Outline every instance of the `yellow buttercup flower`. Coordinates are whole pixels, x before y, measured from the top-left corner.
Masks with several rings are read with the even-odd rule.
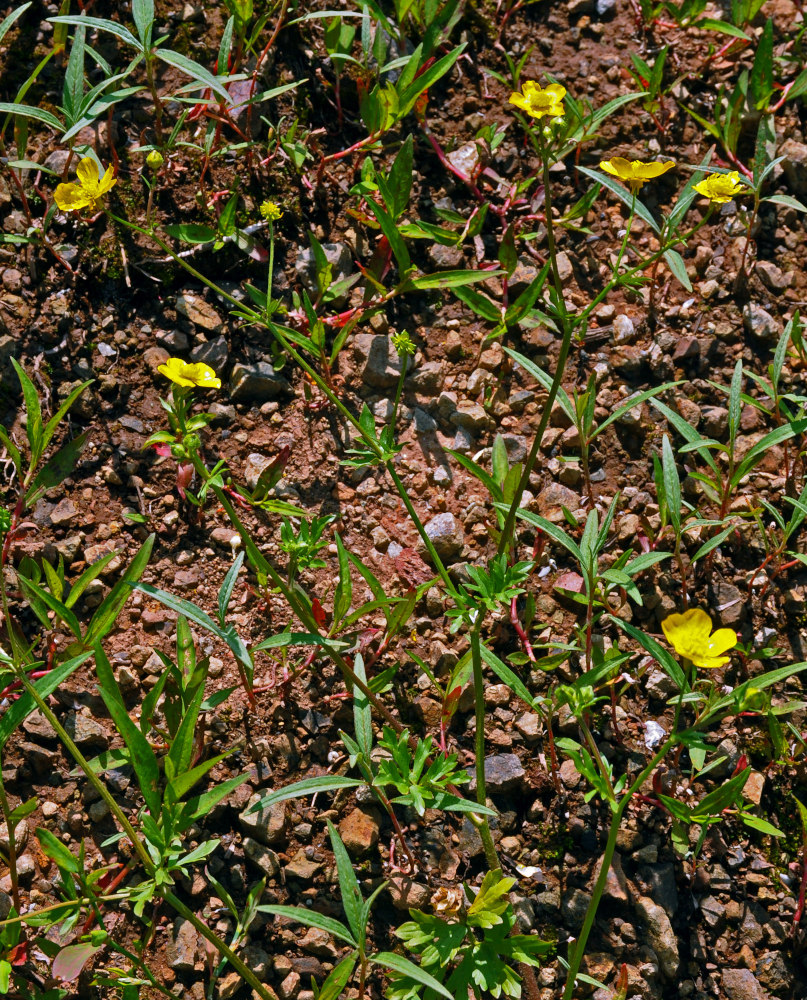
[[[116,184],[112,166],[108,167],[103,175],[99,177],[98,169],[93,159],[85,156],[80,162],[77,168],[77,175],[79,183],[60,183],[54,191],[54,198],[58,207],[63,211],[78,211],[85,208],[94,211],[98,203],[107,192]]]
[[[732,629],[722,628],[712,633],[712,623],[708,614],[700,608],[692,608],[681,614],[671,614],[662,623],[662,628],[667,639],[678,655],[691,661],[695,666],[709,669],[718,668],[729,662],[730,657],[723,655],[737,644],[737,635]]]
[[[551,84],[544,88],[533,81],[526,81],[522,88],[522,93],[516,92],[512,93],[509,99],[509,103],[513,104],[534,118],[539,119],[545,116],[558,117],[564,115],[563,100],[567,90],[559,84]]]
[[[261,215],[265,220],[274,221],[278,220],[282,217],[283,212],[277,204],[269,200],[266,200],[260,205],[259,210]]]
[[[697,184],[693,185],[693,189],[711,201],[718,204],[727,203],[735,197],[749,192],[747,186],[741,182],[738,171],[732,171],[726,174],[713,173]]]
[[[187,363],[178,358],[170,358],[166,363],[158,366],[158,371],[175,383],[184,387],[221,388],[221,382],[212,368],[204,363]]]
[[[614,157],[609,160],[600,162],[600,168],[606,172],[616,177],[630,187],[631,191],[636,193],[646,181],[660,176],[674,166],[674,161],[655,161],[645,162],[637,160],[631,161],[621,157]]]

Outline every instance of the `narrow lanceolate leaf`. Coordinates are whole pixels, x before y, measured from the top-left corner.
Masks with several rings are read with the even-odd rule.
[[[372,750],[373,739],[372,722],[372,714],[369,699],[358,687],[354,685],[354,724],[356,740],[363,754],[369,760]],[[360,653],[355,655],[353,670],[360,681],[367,682],[363,658]]]
[[[338,921],[316,911],[306,909],[302,907],[268,904],[257,906],[258,912],[279,916],[291,920],[297,921],[307,926],[311,926],[325,931],[338,939],[355,946],[356,942],[350,934],[347,928]]]
[[[324,775],[320,777],[311,778],[296,782],[281,789],[265,796],[250,808],[248,812],[255,812],[263,809],[270,805],[309,795],[349,788],[354,788],[364,784],[361,780],[335,775]]]
[[[225,625],[226,615],[238,575],[244,560],[244,552],[240,552],[232,566],[226,575],[219,592],[218,597],[218,613],[219,623],[223,629]]]
[[[371,961],[383,966],[400,975],[410,978],[432,990],[448,1000],[454,1000],[451,993],[440,983],[420,967],[404,957],[391,952],[380,952],[371,957]]]
[[[363,900],[357,879],[349,856],[336,828],[331,821],[327,819],[327,825],[336,862],[341,895],[341,900],[351,931],[358,941],[363,932],[362,917]]]

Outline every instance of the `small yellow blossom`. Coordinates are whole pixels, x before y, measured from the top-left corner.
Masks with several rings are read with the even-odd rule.
[[[622,157],[614,157],[609,160],[600,162],[600,168],[609,174],[613,175],[630,187],[631,191],[636,193],[646,181],[660,176],[674,166],[674,161],[655,161],[645,162],[637,160],[629,161]]]
[[[522,93],[515,92],[510,95],[509,102],[527,113],[533,118],[540,119],[545,116],[558,117],[564,115],[563,99],[566,94],[566,89],[558,84],[551,84],[544,88],[533,81],[527,81],[523,84]]]
[[[275,202],[266,199],[260,206],[259,209],[261,215],[265,220],[276,221],[282,217],[283,212]]]
[[[726,174],[713,173],[697,184],[693,185],[695,191],[717,204],[727,203],[736,196],[748,193],[748,187],[741,182],[738,171],[732,171]]]
[[[709,669],[718,668],[729,662],[730,657],[723,655],[737,644],[737,635],[732,629],[722,628],[712,633],[712,622],[707,613],[700,608],[692,608],[681,614],[672,614],[662,621],[662,628],[667,639],[678,655],[691,661],[695,666]]]
[[[58,207],[64,211],[76,211],[86,208],[94,211],[99,201],[116,183],[116,179],[113,175],[113,169],[110,165],[100,178],[94,159],[85,156],[80,162],[77,169],[78,184],[72,183],[60,183],[54,191],[54,198]]]
[[[159,366],[158,371],[175,383],[183,387],[220,388],[222,383],[212,368],[204,363],[187,363],[178,358],[170,358],[166,363]]]

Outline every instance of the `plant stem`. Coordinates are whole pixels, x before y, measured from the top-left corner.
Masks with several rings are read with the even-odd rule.
[[[625,811],[633,796],[677,741],[674,734],[662,746],[652,759],[643,769],[617,805],[611,804],[613,814],[607,842],[603,855],[597,880],[593,889],[591,898],[580,933],[570,955],[568,972],[562,1000],[572,1000],[575,983],[585,951],[586,945],[606,883],[616,846],[617,837]]]
[[[486,806],[485,753],[485,735],[484,731],[485,717],[484,686],[482,669],[480,631],[482,620],[481,610],[477,609],[476,613],[478,618],[471,631],[471,641],[475,710],[475,743],[476,793],[477,801],[481,806]],[[498,870],[501,866],[487,819],[484,815],[477,818],[476,825],[482,841],[486,861],[490,870]]]
[[[563,285],[558,271],[556,245],[553,226],[548,154],[543,139],[539,138],[539,149],[541,158],[544,190],[547,244],[556,299],[556,306],[562,334],[562,339],[555,371],[536,434],[508,511],[498,544],[498,554],[505,552],[511,544],[517,511],[535,465],[549,421],[552,408],[560,388],[571,347],[574,325],[567,313],[563,293]]]

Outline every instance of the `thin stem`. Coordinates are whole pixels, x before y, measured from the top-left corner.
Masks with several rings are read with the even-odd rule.
[[[11,816],[12,810],[5,790],[4,783],[0,774],[0,804],[7,829],[8,841],[8,857],[7,861],[10,875],[12,900],[16,911],[20,912],[20,904],[18,878],[16,842],[15,831]]]
[[[575,983],[585,951],[587,940],[593,925],[604,890],[616,847],[616,843],[622,820],[628,805],[636,792],[677,741],[674,734],[663,745],[641,772],[617,805],[611,804],[613,814],[607,842],[603,855],[597,880],[592,891],[591,898],[579,936],[571,951],[568,972],[562,1000],[572,1000]]]
[[[477,608],[478,619],[471,632],[471,641],[475,710],[475,744],[476,794],[478,805],[486,806],[485,751],[485,734],[484,730],[485,718],[484,685],[482,669],[480,633],[482,614]],[[479,819],[477,826],[482,842],[487,864],[492,871],[502,868],[500,863],[487,818],[483,815]]]
[[[562,334],[562,339],[555,371],[548,395],[534,440],[508,511],[498,544],[498,553],[502,553],[510,546],[514,528],[516,515],[536,462],[549,421],[552,408],[560,388],[571,347],[574,327],[567,313],[563,293],[563,286],[559,273],[552,215],[552,204],[547,150],[540,133],[536,133],[539,137],[538,141],[542,165],[548,250],[556,300],[556,306]]]

